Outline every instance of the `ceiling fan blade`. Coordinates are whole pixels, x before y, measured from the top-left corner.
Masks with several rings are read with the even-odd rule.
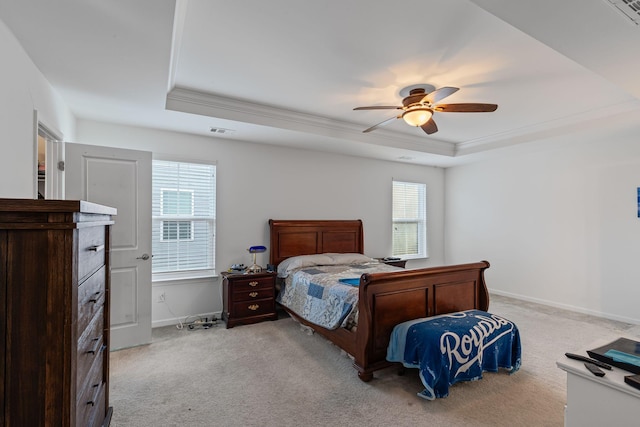
[[[426,133],[428,134],[432,134],[438,131],[437,125],[436,124],[432,117],[428,122],[421,126],[422,130]]]
[[[426,95],[422,100],[422,102],[427,103],[434,104],[443,99],[451,95],[459,90],[459,88],[453,87],[443,87],[436,90]]]
[[[458,103],[454,104],[441,104],[434,107],[434,110],[440,112],[491,112],[496,111],[498,105],[494,104],[476,103]]]
[[[362,107],[357,107],[353,109],[354,111],[357,110],[370,110],[389,109],[402,109],[402,107],[398,106],[366,106]]]
[[[396,119],[400,118],[402,116],[394,116],[375,125],[363,131],[363,133],[367,133],[372,131],[378,128],[379,127],[381,127],[390,123]]]

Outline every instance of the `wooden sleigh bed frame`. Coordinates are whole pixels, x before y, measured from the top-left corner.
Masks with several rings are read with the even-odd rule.
[[[488,310],[489,297],[484,278],[484,270],[490,266],[487,260],[475,263],[380,273],[363,274],[360,278],[358,307],[359,311],[358,326],[352,330],[341,328],[330,330],[306,321],[290,310],[283,307],[290,315],[301,323],[310,327],[352,356],[359,378],[366,382],[372,380],[374,371],[393,365],[386,361],[387,346],[394,326],[408,320],[471,309]],[[270,264],[276,266],[285,259],[293,256],[326,253],[363,253],[364,247],[362,220],[271,220],[269,221],[270,231]]]

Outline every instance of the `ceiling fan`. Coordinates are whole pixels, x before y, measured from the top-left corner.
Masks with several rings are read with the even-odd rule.
[[[403,89],[400,93],[402,96],[408,89],[408,95],[402,101],[402,106],[373,106],[357,107],[353,110],[365,110],[392,109],[403,110],[400,114],[383,121],[363,131],[365,133],[370,132],[380,127],[391,123],[393,120],[402,118],[407,123],[412,126],[421,127],[424,132],[428,134],[432,134],[438,131],[437,126],[432,117],[435,112],[493,112],[499,107],[495,104],[477,103],[466,103],[438,104],[439,101],[451,95],[459,90],[459,88],[453,87],[443,87],[434,91],[432,85],[416,85],[411,87]]]

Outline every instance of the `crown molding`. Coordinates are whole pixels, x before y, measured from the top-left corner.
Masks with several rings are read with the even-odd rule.
[[[332,138],[344,139],[382,146],[392,147],[451,157],[455,156],[456,151],[455,144],[437,139],[413,136],[382,129],[378,130],[373,134],[363,134],[361,125],[262,104],[255,103],[175,86],[166,96],[166,108],[170,110],[230,120],[259,125],[315,134]]]
[[[595,125],[601,126],[603,119],[620,115],[634,111],[640,111],[640,100],[635,100],[597,108],[589,111],[546,122],[524,127],[471,140],[456,144],[456,157],[471,154],[537,140],[547,137],[574,132]]]
[[[184,32],[184,28],[187,12],[187,0],[176,0],[172,37],[169,71],[168,85],[167,90],[169,91],[175,86],[176,74],[180,57],[180,53],[182,45],[182,39]]]

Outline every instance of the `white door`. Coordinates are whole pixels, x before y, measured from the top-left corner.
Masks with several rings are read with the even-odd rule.
[[[69,143],[65,145],[65,198],[85,200],[118,208],[112,232],[111,269],[111,350],[151,343],[151,204],[152,154],[149,152]]]

